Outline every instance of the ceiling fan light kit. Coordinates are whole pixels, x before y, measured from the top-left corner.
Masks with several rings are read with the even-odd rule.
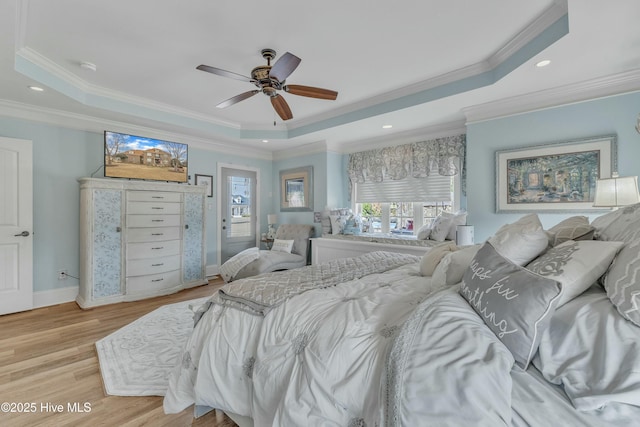
[[[291,53],[287,52],[276,61],[272,67],[271,62],[277,54],[274,49],[262,49],[261,54],[268,64],[255,67],[251,72],[251,78],[236,73],[205,65],[199,65],[196,69],[224,77],[236,79],[254,84],[259,89],[245,92],[223,101],[216,105],[217,108],[226,108],[251,97],[260,92],[270,97],[273,108],[283,121],[292,119],[293,115],[287,102],[277,91],[283,91],[295,95],[328,100],[333,100],[337,98],[338,92],[331,90],[308,86],[298,85],[285,85],[285,79],[300,65],[301,59]]]

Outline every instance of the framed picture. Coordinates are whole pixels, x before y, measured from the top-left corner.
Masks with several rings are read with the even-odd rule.
[[[196,174],[195,177],[195,185],[199,185],[206,186],[208,187],[207,197],[213,197],[213,177],[210,175],[206,175]]]
[[[280,171],[280,175],[281,211],[313,211],[313,170],[312,166],[308,166],[294,169]]]
[[[496,212],[508,212],[545,211],[550,212],[573,211],[590,211],[603,210],[592,206],[595,194],[596,182],[599,178],[609,178],[617,168],[616,139],[614,135],[594,138],[571,141],[496,152]]]

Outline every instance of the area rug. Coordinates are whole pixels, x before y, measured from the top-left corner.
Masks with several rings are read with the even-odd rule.
[[[104,338],[96,342],[96,346],[105,392],[110,395],[131,396],[165,395],[168,385],[169,376],[174,367],[178,364],[184,344],[193,328],[193,313],[208,297],[163,306],[145,315]]]

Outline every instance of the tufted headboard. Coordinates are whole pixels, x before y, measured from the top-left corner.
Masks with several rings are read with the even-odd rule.
[[[275,238],[285,240],[294,240],[292,251],[294,253],[302,256],[306,258],[308,254],[309,243],[309,239],[313,234],[315,229],[313,225],[299,224],[283,224],[278,227]]]

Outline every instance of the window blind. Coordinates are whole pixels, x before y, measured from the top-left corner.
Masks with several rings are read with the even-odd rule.
[[[410,177],[400,180],[385,180],[381,182],[368,182],[355,184],[355,199],[356,203],[383,203],[403,201],[404,202],[433,202],[452,201],[452,183],[453,177],[449,176],[434,175],[424,178],[416,178]]]

